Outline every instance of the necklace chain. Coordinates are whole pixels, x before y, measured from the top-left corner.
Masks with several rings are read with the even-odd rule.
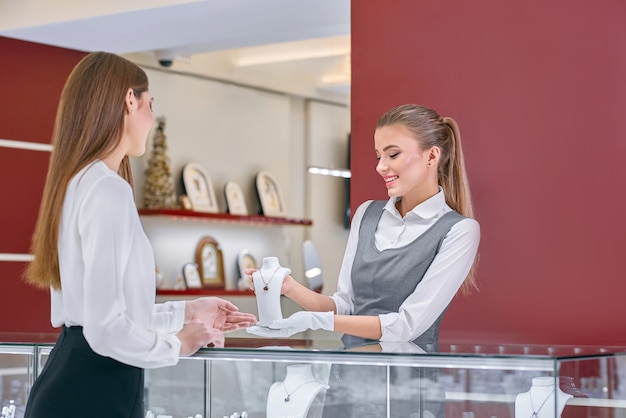
[[[540,406],[535,412],[535,410],[532,399],[532,394],[533,393],[529,392],[529,397],[531,405],[532,410],[533,412],[530,418],[537,418],[539,413],[553,393],[555,393],[555,389],[553,389],[550,393],[544,400]]]
[[[263,290],[266,291],[270,290],[269,289],[269,285],[273,279],[275,277],[274,276],[280,268],[281,266],[279,265],[270,277],[269,281],[266,282],[264,276],[263,278],[262,270],[260,269],[258,270],[262,281],[264,284]]]
[[[299,389],[306,384],[315,382],[319,383],[316,379],[315,380],[311,380],[303,383],[298,386],[290,393],[289,392],[287,389],[284,380],[282,383],[283,388],[287,395],[285,399],[284,397],[284,402],[286,403],[290,401],[290,397]]]

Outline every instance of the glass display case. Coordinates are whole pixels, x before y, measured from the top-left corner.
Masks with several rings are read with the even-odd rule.
[[[440,343],[439,347],[422,347],[409,343],[380,343],[348,349],[337,347],[337,341],[247,338],[229,338],[225,348],[208,348],[191,357],[181,358],[177,366],[145,370],[145,404],[147,417],[195,418],[252,417],[380,417],[541,418],[554,417],[617,418],[626,417],[626,347],[460,344]],[[4,417],[11,407],[15,417],[21,417],[29,389],[46,359],[52,343],[0,343],[0,385]]]

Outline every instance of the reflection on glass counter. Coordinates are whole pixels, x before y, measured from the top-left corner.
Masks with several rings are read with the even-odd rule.
[[[591,418],[626,418],[626,347],[459,344],[441,342],[438,347],[421,347],[411,343],[381,343],[346,349],[337,346],[337,341],[249,338],[226,339],[226,348],[208,348],[191,357],[182,358],[176,366],[145,370],[145,405],[147,417],[195,418],[252,417],[375,417],[546,418],[550,417]],[[25,338],[18,340],[0,335],[0,371],[0,389],[4,418],[12,407],[16,418],[22,416],[29,389],[45,361],[54,341],[54,336],[27,344]]]
[[[29,390],[32,384],[34,361],[33,350],[32,346],[26,345],[13,345],[9,346],[0,346],[0,417],[9,417],[10,418],[23,416]]]

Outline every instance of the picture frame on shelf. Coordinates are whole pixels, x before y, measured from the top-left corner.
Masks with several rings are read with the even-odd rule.
[[[159,289],[163,288],[165,283],[165,279],[163,275],[157,266],[156,268],[155,266],[155,284],[157,289]]]
[[[187,289],[184,279],[184,278],[179,276],[179,278],[178,276],[174,285],[174,290],[181,291],[183,291]]]
[[[266,216],[285,216],[286,213],[284,201],[280,187],[274,176],[269,171],[261,171],[256,175],[255,184],[257,193],[260,203],[262,214]]]
[[[195,260],[198,267],[202,287],[208,289],[224,289],[225,285],[224,268],[222,251],[220,245],[213,237],[206,236],[201,238],[197,245],[196,249]]]
[[[244,249],[239,252],[237,260],[237,265],[239,274],[241,278],[243,278],[245,269],[259,269],[255,257],[246,249]]]
[[[224,188],[224,192],[227,205],[227,210],[229,214],[236,215],[241,215],[243,216],[248,215],[248,211],[243,192],[239,184],[231,181],[226,183]]]
[[[182,269],[182,273],[187,289],[202,289],[203,286],[197,264],[193,263],[185,263]]]
[[[219,210],[212,182],[205,170],[197,163],[192,162],[187,164],[183,167],[182,177],[186,196],[189,198],[193,210],[198,212],[217,213]]]
[[[189,197],[187,195],[183,194],[179,196],[179,201],[182,209],[187,210],[193,210],[193,206],[191,201]]]
[[[237,284],[238,290],[253,290],[253,286],[251,282],[245,275],[245,269],[259,269],[255,258],[247,249],[243,249],[238,253],[237,260],[237,269],[239,274],[239,278]]]

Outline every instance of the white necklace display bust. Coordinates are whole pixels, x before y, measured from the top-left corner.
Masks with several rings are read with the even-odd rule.
[[[287,373],[284,381],[275,382],[270,388],[268,396],[266,413],[267,417],[278,418],[304,418],[308,416],[312,405],[319,394],[328,389],[328,386],[321,383],[314,377],[311,364],[296,364],[287,367]]]
[[[555,377],[536,377],[532,379],[532,386],[528,392],[521,393],[516,396],[515,405],[515,418],[555,418],[560,417],[563,410],[568,399],[572,398],[573,396],[562,391],[555,387]]]
[[[267,257],[263,259],[261,268],[252,274],[258,310],[258,321],[257,325],[267,327],[272,321],[276,320],[283,319],[280,302],[280,298],[282,285],[285,276],[291,273],[290,269],[281,266],[277,257]]]

